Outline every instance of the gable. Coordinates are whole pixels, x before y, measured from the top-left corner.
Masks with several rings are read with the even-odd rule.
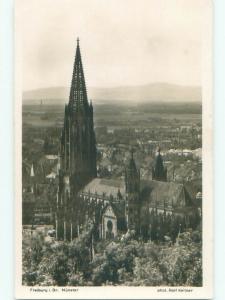
[[[107,216],[108,217],[116,218],[116,216],[111,205],[109,205],[109,207],[108,205],[103,213],[103,217]]]

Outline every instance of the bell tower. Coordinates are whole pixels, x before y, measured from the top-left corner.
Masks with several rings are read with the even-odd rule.
[[[164,167],[163,160],[162,156],[160,152],[160,147],[158,147],[156,156],[154,165],[152,171],[152,178],[153,180],[162,181],[167,181],[167,169],[168,168]]]
[[[95,177],[97,173],[96,168],[96,145],[93,118],[93,108],[92,103],[88,101],[85,81],[79,43],[79,39],[77,39],[77,45],[70,92],[69,103],[65,105],[64,125],[61,138],[61,153],[62,169],[70,175],[72,183],[77,185],[78,189],[84,185],[90,180]]]
[[[57,239],[69,240],[76,236],[82,219],[81,213],[82,209],[82,204],[77,196],[78,191],[97,175],[96,164],[96,144],[93,117],[93,108],[92,103],[88,101],[88,100],[80,49],[79,40],[77,38],[77,44],[70,91],[69,102],[65,105],[64,118],[64,124],[61,135],[60,158],[59,183],[57,195],[56,229]]]

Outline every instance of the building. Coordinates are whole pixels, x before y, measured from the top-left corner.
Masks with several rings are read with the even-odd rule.
[[[154,167],[153,165],[152,174],[152,178],[153,180],[162,181],[167,181],[167,170],[165,166],[164,168],[162,156],[160,153],[160,148],[158,148],[156,157]]]
[[[54,207],[54,202],[52,201],[52,197],[55,193],[55,181],[43,182],[39,177],[39,182],[37,177],[39,168],[38,163],[34,169],[34,163],[30,167],[23,162],[23,179],[25,182],[23,185],[23,189],[22,193],[23,197],[22,206],[22,217],[23,215],[22,222],[24,226],[30,224],[34,225],[39,224],[52,224],[54,217],[53,211]],[[41,178],[46,178],[42,174]],[[43,165],[41,169],[45,169]]]
[[[111,204],[107,204],[102,211],[100,233],[100,238],[105,239],[114,239],[117,235],[118,234],[117,229],[117,217],[112,205]]]
[[[96,162],[96,145],[93,118],[93,109],[92,104],[88,100],[79,44],[77,39],[77,45],[70,93],[69,102],[65,107],[64,124],[62,131],[61,140],[59,179],[56,204],[56,213],[55,217],[56,227],[56,238],[60,240],[70,240],[79,235],[86,223],[92,221],[94,230],[94,234],[97,239],[102,238],[112,239],[116,237],[119,231],[124,232],[133,230],[137,236],[144,233],[146,236],[152,231],[151,222],[156,214],[173,215],[177,214],[183,216],[196,213],[196,208],[183,185],[174,183],[167,182],[167,171],[163,164],[163,160],[159,148],[156,158],[152,173],[152,180],[144,181],[140,179],[140,172],[137,168],[132,150],[127,166],[125,166],[125,179],[119,179],[115,180],[97,177]],[[161,226],[157,224],[157,229]]]
[[[78,224],[73,220],[78,218],[80,206],[75,196],[81,188],[97,175],[96,164],[96,146],[93,119],[93,109],[92,104],[88,102],[87,94],[81,56],[79,44],[79,40],[78,38],[70,92],[69,101],[65,106],[64,124],[61,137],[60,163],[59,186],[57,196],[57,206],[56,229],[58,238],[73,238],[76,234]]]

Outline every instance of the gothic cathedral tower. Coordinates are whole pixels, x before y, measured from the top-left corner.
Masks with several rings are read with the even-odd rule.
[[[86,87],[82,63],[79,42],[78,38],[74,65],[69,99],[69,103],[65,105],[64,125],[61,137],[60,160],[59,185],[57,199],[56,235],[58,239],[71,239],[76,235],[77,227],[79,225],[78,216],[82,203],[79,204],[76,196],[79,190],[97,175],[96,166],[96,145],[93,118],[93,110],[92,103],[88,102]]]
[[[91,179],[96,176],[96,146],[94,129],[93,124],[93,110],[92,103],[88,103],[87,93],[86,88],[82,63],[80,49],[78,39],[72,78],[69,101],[68,105],[65,106],[64,127],[62,132],[61,143],[61,159],[62,169],[69,174],[72,180],[74,179],[74,184],[79,187],[87,183]]]
[[[127,198],[126,209],[127,225],[128,229],[133,230],[135,230],[136,234],[138,234],[140,230],[140,173],[137,169],[133,156],[133,152],[132,150],[130,160],[126,169],[125,176],[125,181]]]
[[[168,168],[164,167],[162,155],[160,153],[160,148],[157,149],[157,154],[156,156],[154,165],[152,171],[152,179],[158,181],[167,181],[167,169]]]

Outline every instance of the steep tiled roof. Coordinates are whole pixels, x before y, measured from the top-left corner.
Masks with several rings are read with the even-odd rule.
[[[163,207],[172,208],[176,209],[185,207],[189,206],[193,206],[192,197],[185,188],[183,184],[172,182],[166,182],[150,180],[141,180],[140,197],[140,202],[147,202],[150,206],[155,207],[156,204],[158,208],[159,207]],[[118,194],[118,190],[120,190],[121,195],[124,199],[125,195],[125,184],[123,180],[103,179],[99,178],[95,178],[84,187],[83,192],[88,193],[101,195],[104,193],[105,197],[110,197],[110,195],[116,198]]]
[[[186,206],[186,197],[183,185],[181,184],[176,183],[172,182],[165,182],[150,180],[142,180],[141,183],[141,200],[149,202],[150,205],[154,207],[156,204],[158,208],[159,206],[164,207],[164,203],[166,207],[182,207]]]
[[[124,182],[120,180],[108,179],[95,178],[84,187],[83,192],[88,193],[90,193],[89,192],[93,194],[97,192],[97,194],[102,195],[104,192],[105,196],[109,196],[112,195],[113,197],[117,197],[118,191],[119,189],[122,196],[125,196],[125,184]]]

